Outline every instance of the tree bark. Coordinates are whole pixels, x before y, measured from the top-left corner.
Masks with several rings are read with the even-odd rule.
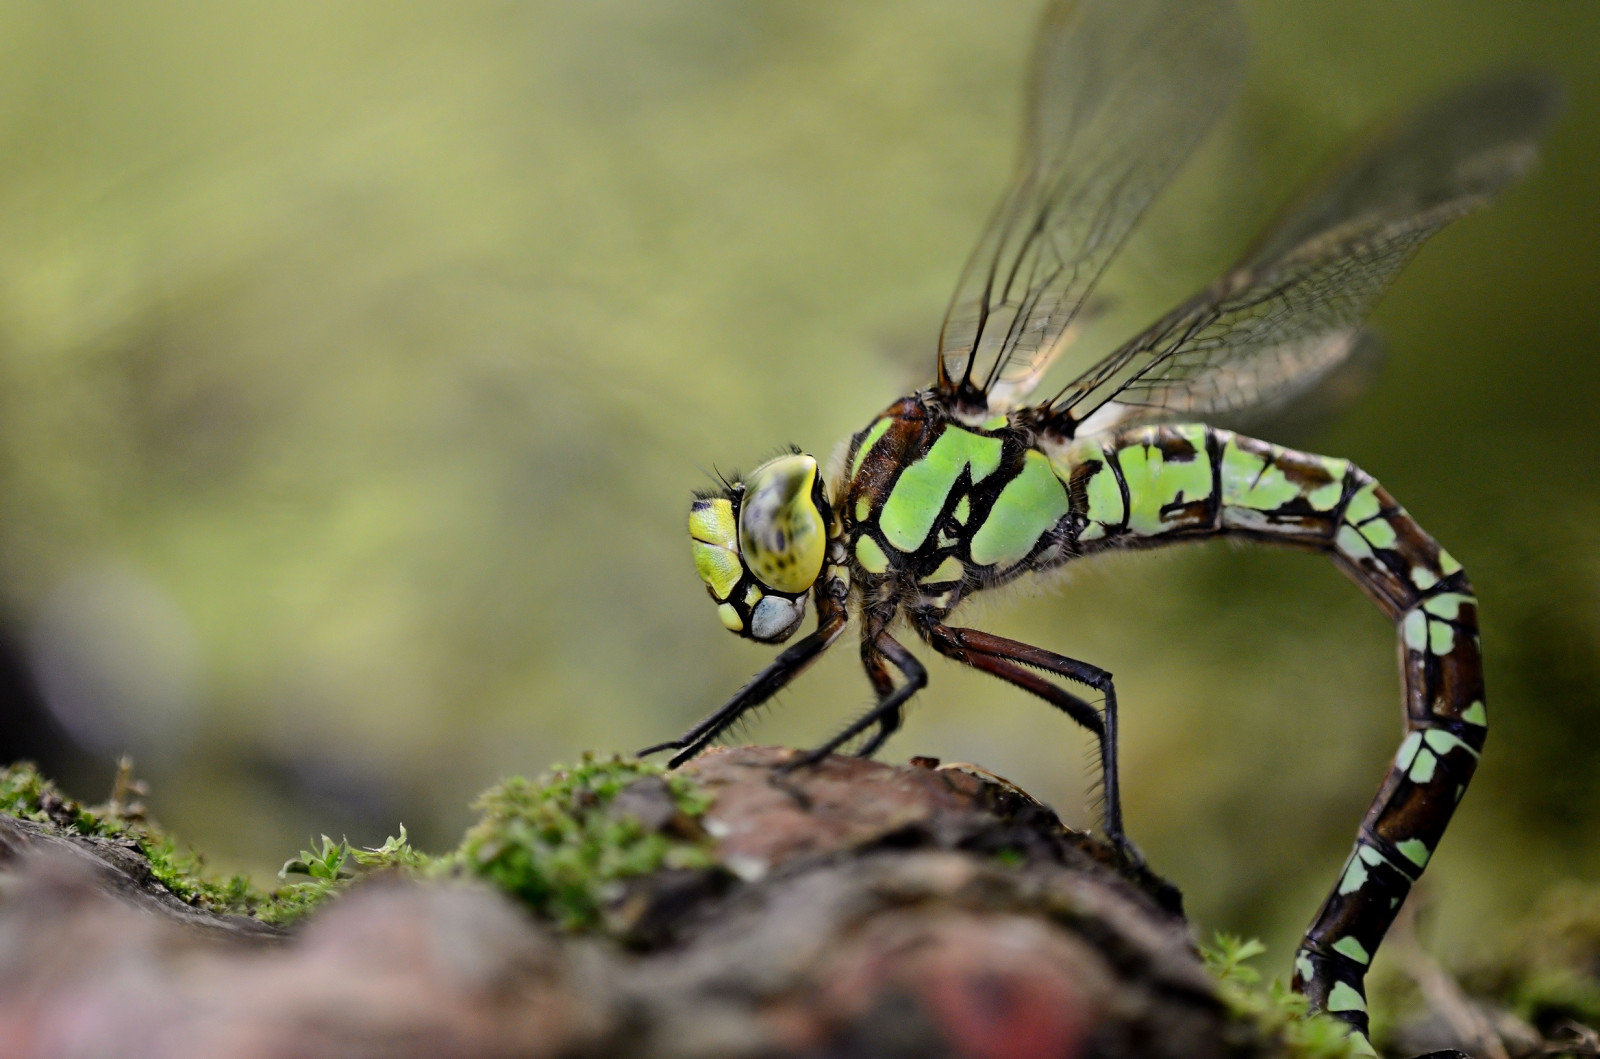
[[[809,770],[783,771],[793,752],[772,747],[710,751],[686,770],[714,800],[698,822],[713,842],[714,868],[660,871],[634,880],[611,896],[600,933],[563,934],[484,885],[384,877],[360,882],[286,936],[251,919],[198,912],[161,889],[129,848],[4,818],[0,830],[0,1057],[378,1056],[543,1057],[1080,1057],[1182,1059],[1275,1054],[1277,1046],[1228,1014],[1198,958],[1174,891],[1146,872],[1126,869],[1112,852],[1003,781],[974,769],[921,760],[898,767],[836,756]],[[620,793],[609,810],[660,830],[686,826],[661,780],[642,780]]]

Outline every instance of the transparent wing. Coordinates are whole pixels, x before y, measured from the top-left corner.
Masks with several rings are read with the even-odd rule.
[[[1450,94],[1387,130],[1287,211],[1228,274],[1083,375],[1049,403],[1058,430],[1067,433],[1113,399],[1120,418],[1229,411],[1290,398],[1331,371],[1359,345],[1361,320],[1422,243],[1454,219],[1481,206],[1533,165],[1539,137],[1560,108],[1560,92],[1552,80],[1520,73],[1477,83]]]
[[[1204,413],[1205,422],[1256,437],[1267,437],[1294,448],[1303,448],[1313,444],[1319,430],[1345,413],[1371,389],[1371,385],[1381,373],[1387,358],[1386,345],[1369,329],[1363,328],[1356,336],[1354,347],[1345,358],[1326,368],[1311,372],[1268,394],[1265,400],[1233,410],[1222,410]],[[1149,409],[1138,409],[1148,415]]]
[[[964,407],[981,410],[996,400],[1013,401],[1029,390],[1064,343],[1063,336],[1132,226],[1231,98],[1245,63],[1245,30],[1231,0],[1057,0],[1045,14],[1031,67],[1023,151],[1015,180],[966,264],[944,321],[940,342],[939,387]]]

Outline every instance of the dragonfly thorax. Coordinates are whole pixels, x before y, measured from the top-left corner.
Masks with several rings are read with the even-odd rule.
[[[762,464],[743,481],[732,483],[720,494],[697,497],[691,508],[689,526],[697,571],[718,606],[719,617],[729,630],[760,642],[783,642],[799,627],[805,615],[807,595],[822,572],[828,544],[829,511],[816,461],[810,454],[790,453]]]

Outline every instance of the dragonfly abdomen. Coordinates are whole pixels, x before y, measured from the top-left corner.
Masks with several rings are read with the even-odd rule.
[[[1073,442],[1061,455],[1075,506],[1086,520],[1077,541],[1084,552],[1121,545],[1146,546],[1210,535],[1235,535],[1326,552],[1396,624],[1403,655],[1405,738],[1358,834],[1356,846],[1297,953],[1295,983],[1318,1005],[1365,1031],[1364,973],[1406,895],[1432,856],[1476,766],[1487,730],[1475,596],[1463,570],[1371,476],[1347,461],[1298,452],[1202,425],[1148,426]]]

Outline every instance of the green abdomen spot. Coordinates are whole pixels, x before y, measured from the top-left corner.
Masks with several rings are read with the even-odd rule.
[[[1226,507],[1273,513],[1296,499],[1303,498],[1314,512],[1332,511],[1341,499],[1344,479],[1349,469],[1347,461],[1289,452],[1279,447],[1231,435],[1221,435],[1227,439],[1223,449],[1221,470],[1222,502]],[[1352,500],[1353,507],[1370,501],[1371,510],[1351,520],[1355,525],[1378,512],[1376,498],[1358,493]]]
[[[1127,513],[1121,487],[1100,441],[1094,437],[1076,440],[1064,453],[1052,461],[1052,469],[1060,480],[1080,487],[1086,522],[1078,537],[1081,542],[1105,538],[1109,532],[1121,529],[1126,520]]]
[[[1205,427],[1198,425],[1180,425],[1164,429],[1177,443],[1168,447],[1182,449],[1181,453],[1167,450],[1162,447],[1163,428],[1148,428],[1140,440],[1119,450],[1117,456],[1129,494],[1128,530],[1137,535],[1152,536],[1178,528],[1184,523],[1182,517],[1172,509],[1207,498],[1212,491],[1211,463],[1205,447]]]
[[[878,516],[879,526],[889,544],[903,552],[913,552],[925,541],[962,470],[970,466],[972,482],[976,483],[998,470],[1003,445],[999,438],[981,436],[955,427],[947,427],[923,458],[902,471]]]
[[[1027,557],[1038,542],[1069,510],[1068,496],[1065,488],[1053,472],[1049,460],[1040,452],[1030,451],[1025,454],[1024,468],[1001,492],[985,521],[972,538],[970,549],[973,562],[979,565],[1012,565]]]

